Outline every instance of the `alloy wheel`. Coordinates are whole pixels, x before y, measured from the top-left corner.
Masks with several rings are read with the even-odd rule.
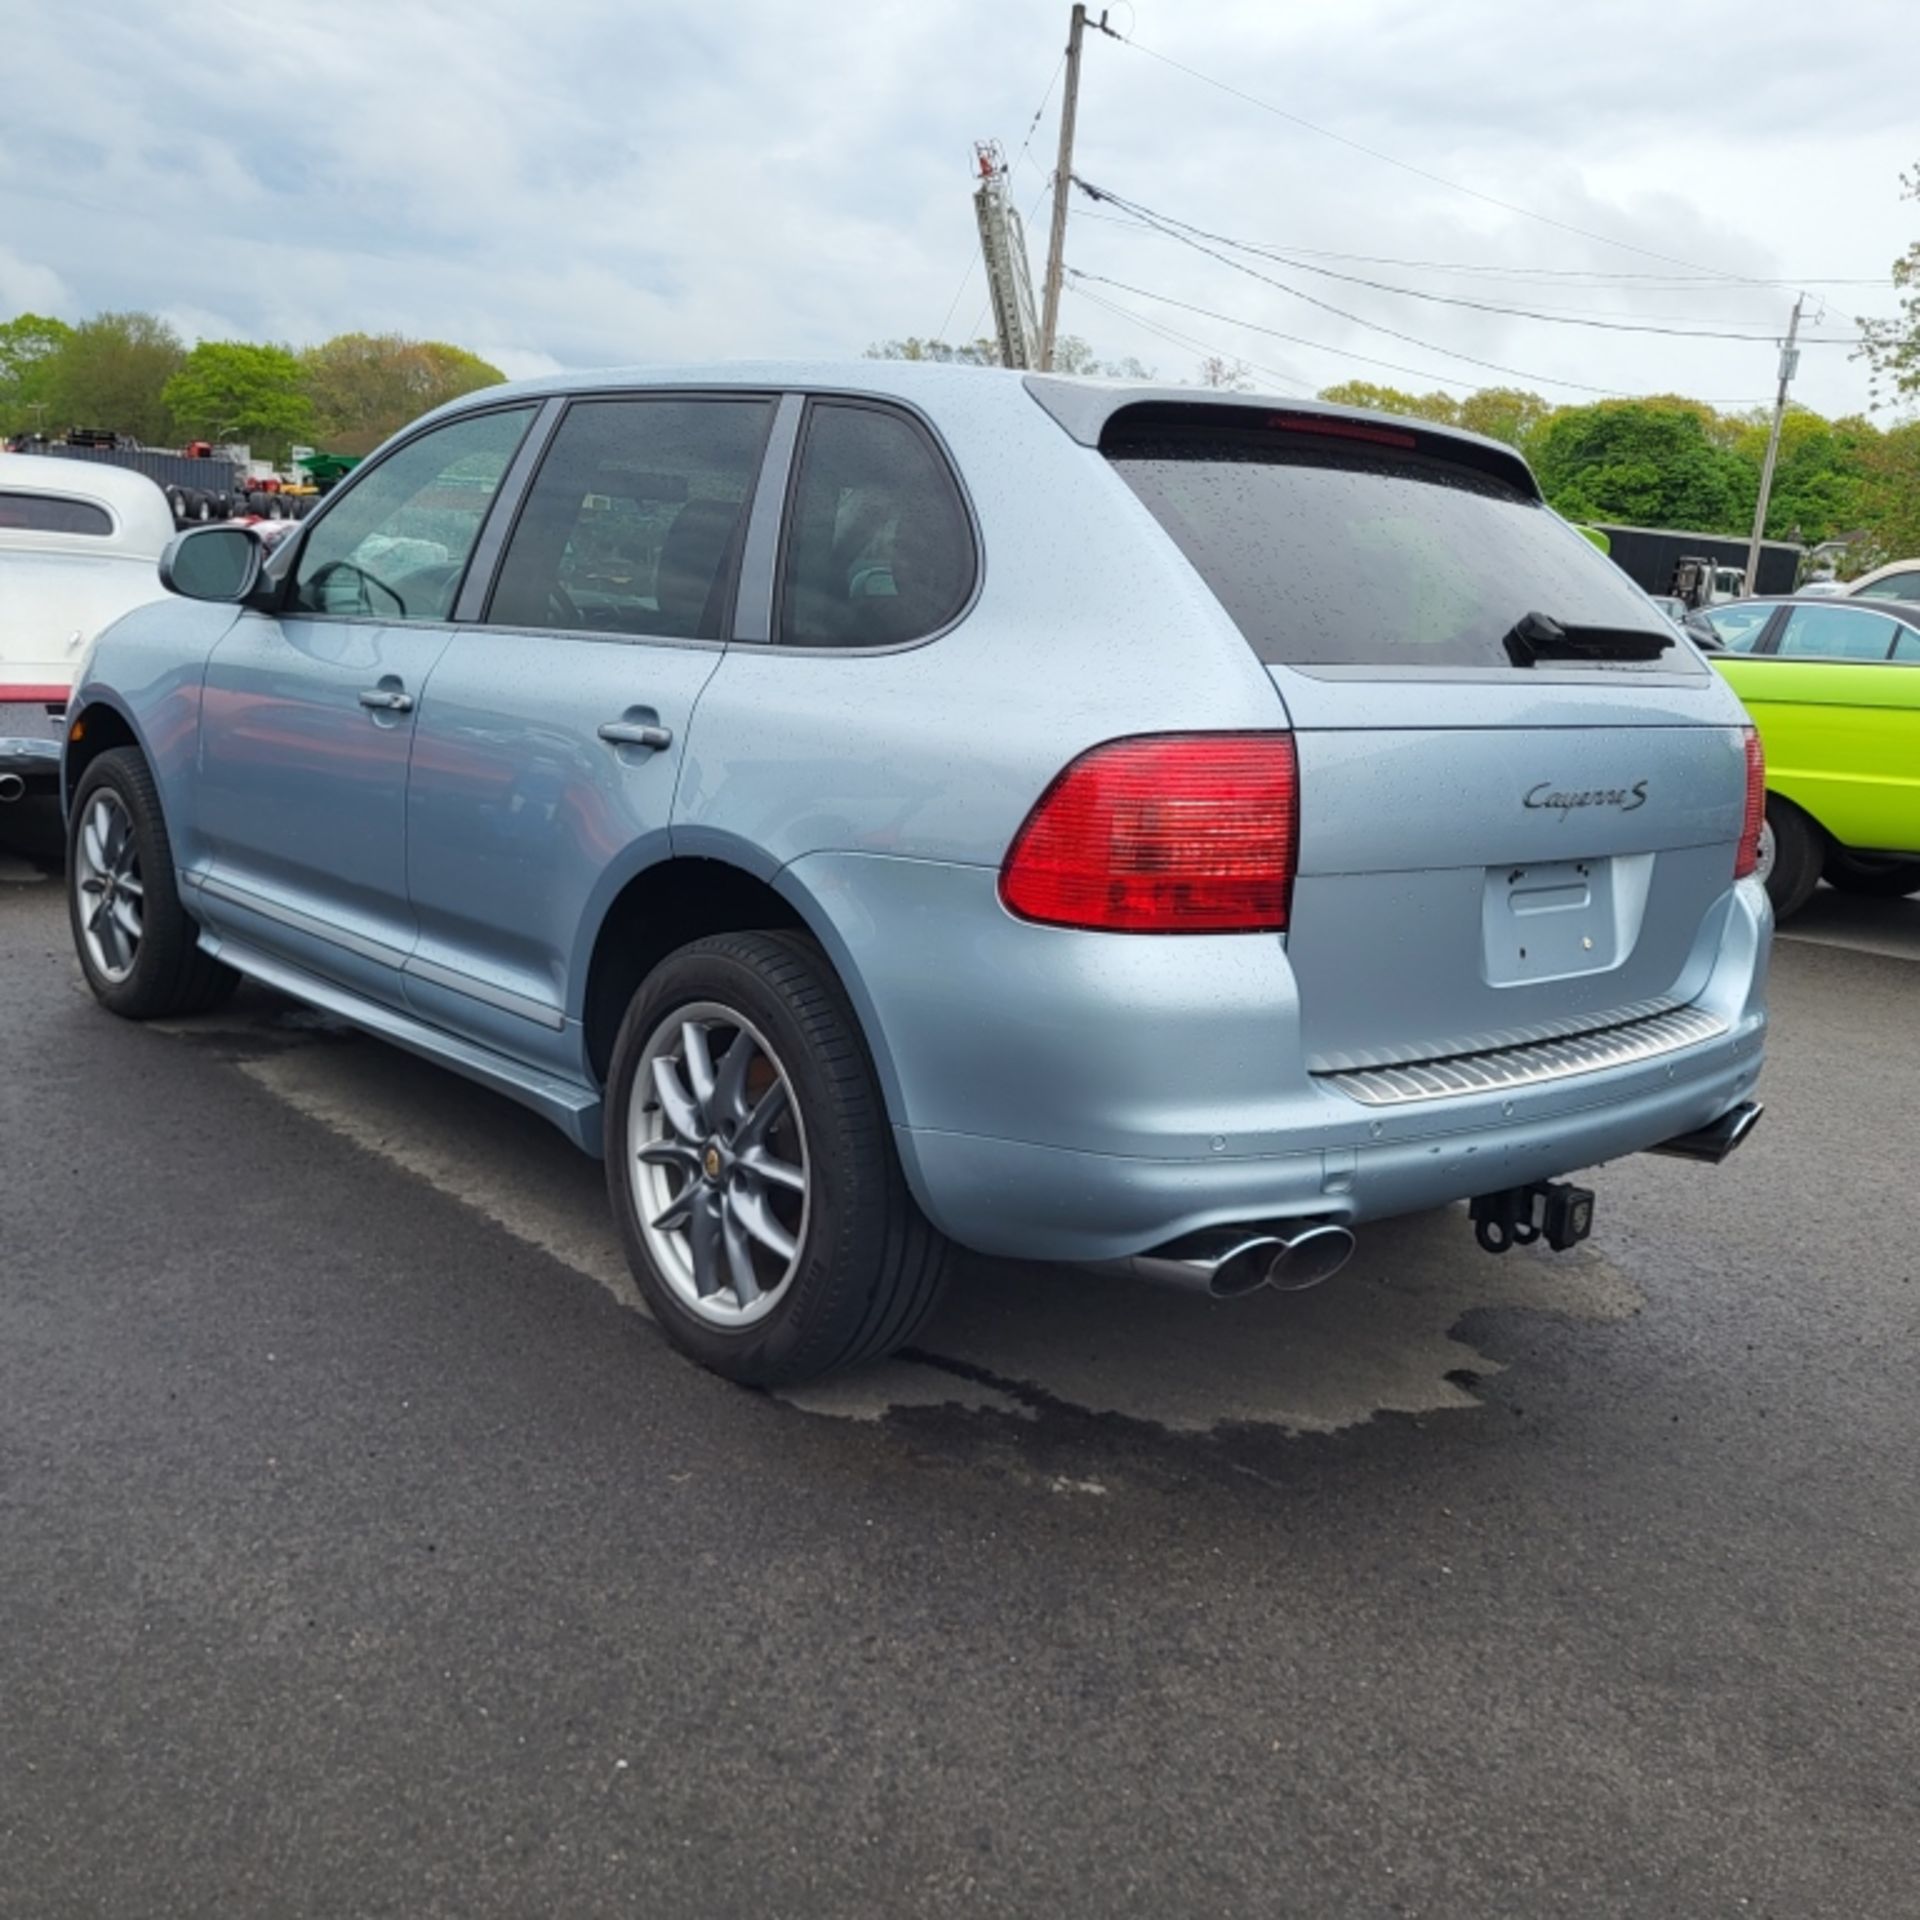
[[[89,800],[75,844],[76,860],[74,884],[80,899],[81,928],[90,961],[103,979],[116,985],[126,980],[134,968],[143,932],[144,890],[131,816],[122,798],[109,787],[101,787]]]
[[[788,1072],[766,1037],[741,1014],[714,1001],[675,1008],[654,1030],[640,1058],[629,1097],[628,1168],[636,1214],[653,1264],[688,1310],[714,1326],[738,1329],[764,1318],[787,1292],[801,1264],[811,1205],[810,1164],[804,1125]]]
[[[1764,885],[1770,877],[1776,860],[1776,835],[1771,821],[1763,821],[1758,838],[1754,871],[1754,877]]]

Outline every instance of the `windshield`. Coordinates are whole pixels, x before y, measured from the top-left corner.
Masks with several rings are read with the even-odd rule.
[[[1504,637],[1531,611],[1568,626],[1666,635],[1668,630],[1627,576],[1555,513],[1489,474],[1427,454],[1351,449],[1305,434],[1234,431],[1121,437],[1106,446],[1115,467],[1201,574],[1263,661],[1281,664],[1513,668]],[[1699,671],[1690,657],[1673,648],[1652,670]],[[1608,661],[1608,671],[1649,669]]]

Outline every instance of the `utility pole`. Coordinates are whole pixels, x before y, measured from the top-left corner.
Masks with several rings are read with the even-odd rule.
[[[1087,18],[1086,6],[1077,2],[1071,12],[1070,35],[1065,57],[1065,79],[1045,281],[1038,361],[1040,371],[1052,370],[1061,287],[1068,202],[1071,190],[1071,173],[1082,41]]]
[[[1806,295],[1802,292],[1796,299],[1780,358],[1776,399],[1759,488],[1758,499],[1746,564],[1746,590],[1750,595],[1758,592],[1758,566],[1789,387],[1797,369],[1797,332]]]

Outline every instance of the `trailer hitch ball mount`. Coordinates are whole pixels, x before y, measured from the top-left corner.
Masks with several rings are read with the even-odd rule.
[[[1470,1204],[1470,1217],[1478,1244],[1486,1253],[1503,1253],[1515,1245],[1529,1245],[1543,1238],[1552,1249],[1565,1252],[1591,1234],[1595,1199],[1592,1190],[1561,1182],[1538,1182],[1474,1198]]]

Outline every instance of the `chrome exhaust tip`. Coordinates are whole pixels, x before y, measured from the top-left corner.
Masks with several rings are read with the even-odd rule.
[[[20,775],[12,773],[0,774],[0,804],[11,803],[20,800],[26,792],[26,783]]]
[[[1355,1236],[1347,1227],[1325,1222],[1285,1237],[1271,1259],[1263,1283],[1279,1291],[1304,1291],[1329,1280],[1344,1268],[1355,1250]]]
[[[1331,1223],[1308,1223],[1297,1229],[1210,1229],[1148,1252],[1097,1265],[1097,1269],[1216,1299],[1238,1298],[1266,1287],[1299,1292],[1324,1282],[1345,1266],[1356,1244],[1351,1230]]]

